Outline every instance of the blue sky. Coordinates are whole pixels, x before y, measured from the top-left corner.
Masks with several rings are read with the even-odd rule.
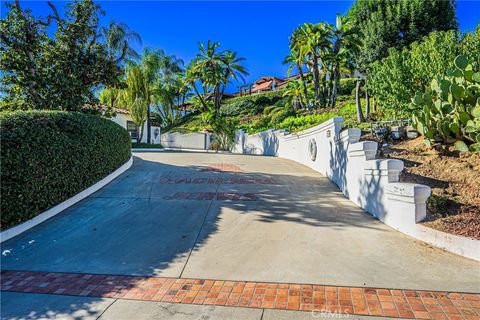
[[[220,42],[223,48],[238,51],[239,55],[247,59],[245,64],[250,73],[246,80],[251,83],[262,75],[285,76],[287,67],[282,64],[282,60],[288,53],[288,37],[297,26],[304,22],[315,22],[326,21],[334,24],[336,13],[346,14],[353,1],[339,1],[279,2],[270,1],[266,2],[232,2],[204,2],[198,1],[192,2],[180,1],[176,2],[154,1],[98,1],[106,12],[106,16],[101,18],[102,24],[106,24],[111,20],[120,21],[126,23],[143,37],[143,47],[163,48],[168,54],[173,54],[181,58],[187,63],[197,53],[198,41],[205,42],[209,39]],[[457,17],[462,31],[472,31],[480,19],[480,1],[457,1]],[[35,15],[46,16],[51,12],[45,1],[22,1],[22,6],[31,8]],[[61,14],[66,1],[54,1]],[[2,1],[1,10],[2,18],[6,11],[4,1]],[[236,87],[232,86],[229,91],[234,91]]]

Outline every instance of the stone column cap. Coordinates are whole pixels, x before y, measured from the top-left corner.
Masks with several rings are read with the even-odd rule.
[[[403,161],[396,159],[376,159],[374,160],[369,160],[365,162],[365,170],[380,171],[396,171],[400,172],[404,169],[404,165]]]
[[[394,183],[389,183],[386,187],[386,195],[393,195],[398,197],[411,198],[420,199],[424,199],[428,198],[431,194],[431,188],[428,186],[419,184],[411,183],[399,182]]]
[[[377,150],[377,143],[373,141],[360,141],[362,142],[358,142],[350,144],[348,148],[348,156],[351,157],[365,157],[366,160],[371,160],[375,159],[376,154]]]

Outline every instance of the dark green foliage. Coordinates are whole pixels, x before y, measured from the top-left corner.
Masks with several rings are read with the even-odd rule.
[[[254,115],[263,112],[264,107],[270,106],[276,104],[279,106],[285,105],[282,95],[283,95],[283,90],[278,90],[276,91],[272,91],[265,93],[251,95],[238,97],[233,98],[225,101],[220,110],[221,114],[230,116],[247,115]]]
[[[433,32],[421,41],[412,43],[410,47],[405,47],[400,51],[393,48],[389,50],[389,55],[385,58],[372,64],[368,72],[368,87],[371,95],[375,97],[378,107],[407,111],[411,98],[417,90],[423,91],[425,87],[430,85],[430,81],[438,75],[443,74],[449,69],[454,67],[453,61],[457,55],[462,54],[466,56],[474,68],[479,68],[480,46],[480,25],[474,32],[465,34],[459,40],[456,31],[440,32]]]
[[[412,108],[415,113],[414,120],[418,130],[424,136],[427,146],[434,143],[453,144],[458,151],[475,151],[480,152],[480,68],[474,69],[465,56],[459,54],[454,61],[455,68],[450,70],[444,75],[439,75],[432,80],[430,85],[424,93],[418,91],[412,100]]]
[[[389,47],[399,49],[421,39],[433,31],[445,31],[453,29],[457,30],[457,22],[455,16],[455,0],[357,0],[348,13],[349,17],[353,22],[356,27],[360,29],[363,35],[361,49],[357,58],[357,62],[361,71],[365,71],[370,64],[387,56]]]
[[[99,23],[100,7],[91,0],[79,0],[67,5],[65,16],[61,17],[53,6],[48,19],[35,18],[29,10],[24,10],[15,4],[7,4],[8,12],[5,18],[0,20],[0,80],[1,88],[6,94],[0,104],[0,108],[9,110],[28,109],[56,109],[74,111],[80,110],[84,104],[98,102],[93,92],[102,85],[111,87],[120,85],[122,70],[119,65],[125,54],[119,57],[109,56],[107,44],[100,42]]]
[[[142,143],[132,143],[131,147],[134,148],[151,148],[160,149],[164,147],[160,144]]]
[[[290,107],[277,107],[271,111],[270,116],[271,119],[270,122],[273,127],[282,122],[287,117],[295,115],[295,114],[294,110]]]
[[[356,80],[357,82],[358,78],[341,78],[340,81],[338,91],[338,95],[342,96],[343,95],[352,95],[352,91],[354,96],[355,85],[356,87]]]
[[[72,112],[50,111],[17,111],[13,112],[2,112],[0,116],[1,154],[1,228],[6,228],[27,220],[47,209],[71,197],[105,177],[126,162],[131,156],[131,141],[127,131],[114,122],[98,116]]]
[[[227,104],[222,106],[221,109],[221,113],[226,116],[237,116],[241,114],[255,114],[262,107],[249,100],[241,100],[236,102]]]

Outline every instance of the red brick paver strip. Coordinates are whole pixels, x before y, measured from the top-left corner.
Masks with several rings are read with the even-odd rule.
[[[207,166],[201,169],[200,171],[208,171],[227,172],[243,172],[243,170],[237,165],[226,163],[216,163],[214,164],[210,164]]]
[[[237,201],[254,201],[258,200],[257,194],[251,193],[225,192],[177,192],[172,196],[164,196],[163,199],[168,200],[211,200],[224,201],[228,200]]]
[[[212,184],[216,185],[221,184],[235,185],[240,184],[280,184],[271,178],[239,177],[230,177],[226,178],[220,177],[211,178],[203,177],[199,178],[183,177],[171,177],[159,179],[161,184]]]
[[[286,309],[291,310],[324,312],[357,315],[384,316],[398,318],[443,319],[480,319],[480,294],[411,290],[399,290],[370,288],[325,286],[321,285],[269,283],[177,278],[143,277],[133,276],[66,273],[10,271],[1,271],[1,291],[57,294],[79,296],[102,297],[194,304],[232,306],[252,308]]]

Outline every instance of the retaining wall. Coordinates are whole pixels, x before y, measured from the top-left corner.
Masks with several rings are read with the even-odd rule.
[[[236,131],[233,153],[277,156],[293,160],[309,167],[325,175],[337,185],[346,197],[386,224],[397,230],[416,238],[441,248],[472,259],[480,260],[480,241],[469,238],[450,235],[416,224],[426,218],[426,202],[431,193],[430,187],[418,184],[399,182],[399,178],[404,166],[403,161],[392,159],[376,159],[377,143],[372,141],[360,141],[361,129],[346,129],[342,131],[343,118],[335,117],[317,126],[295,134],[287,134],[283,131],[268,130],[254,135],[247,135],[242,130]]]

